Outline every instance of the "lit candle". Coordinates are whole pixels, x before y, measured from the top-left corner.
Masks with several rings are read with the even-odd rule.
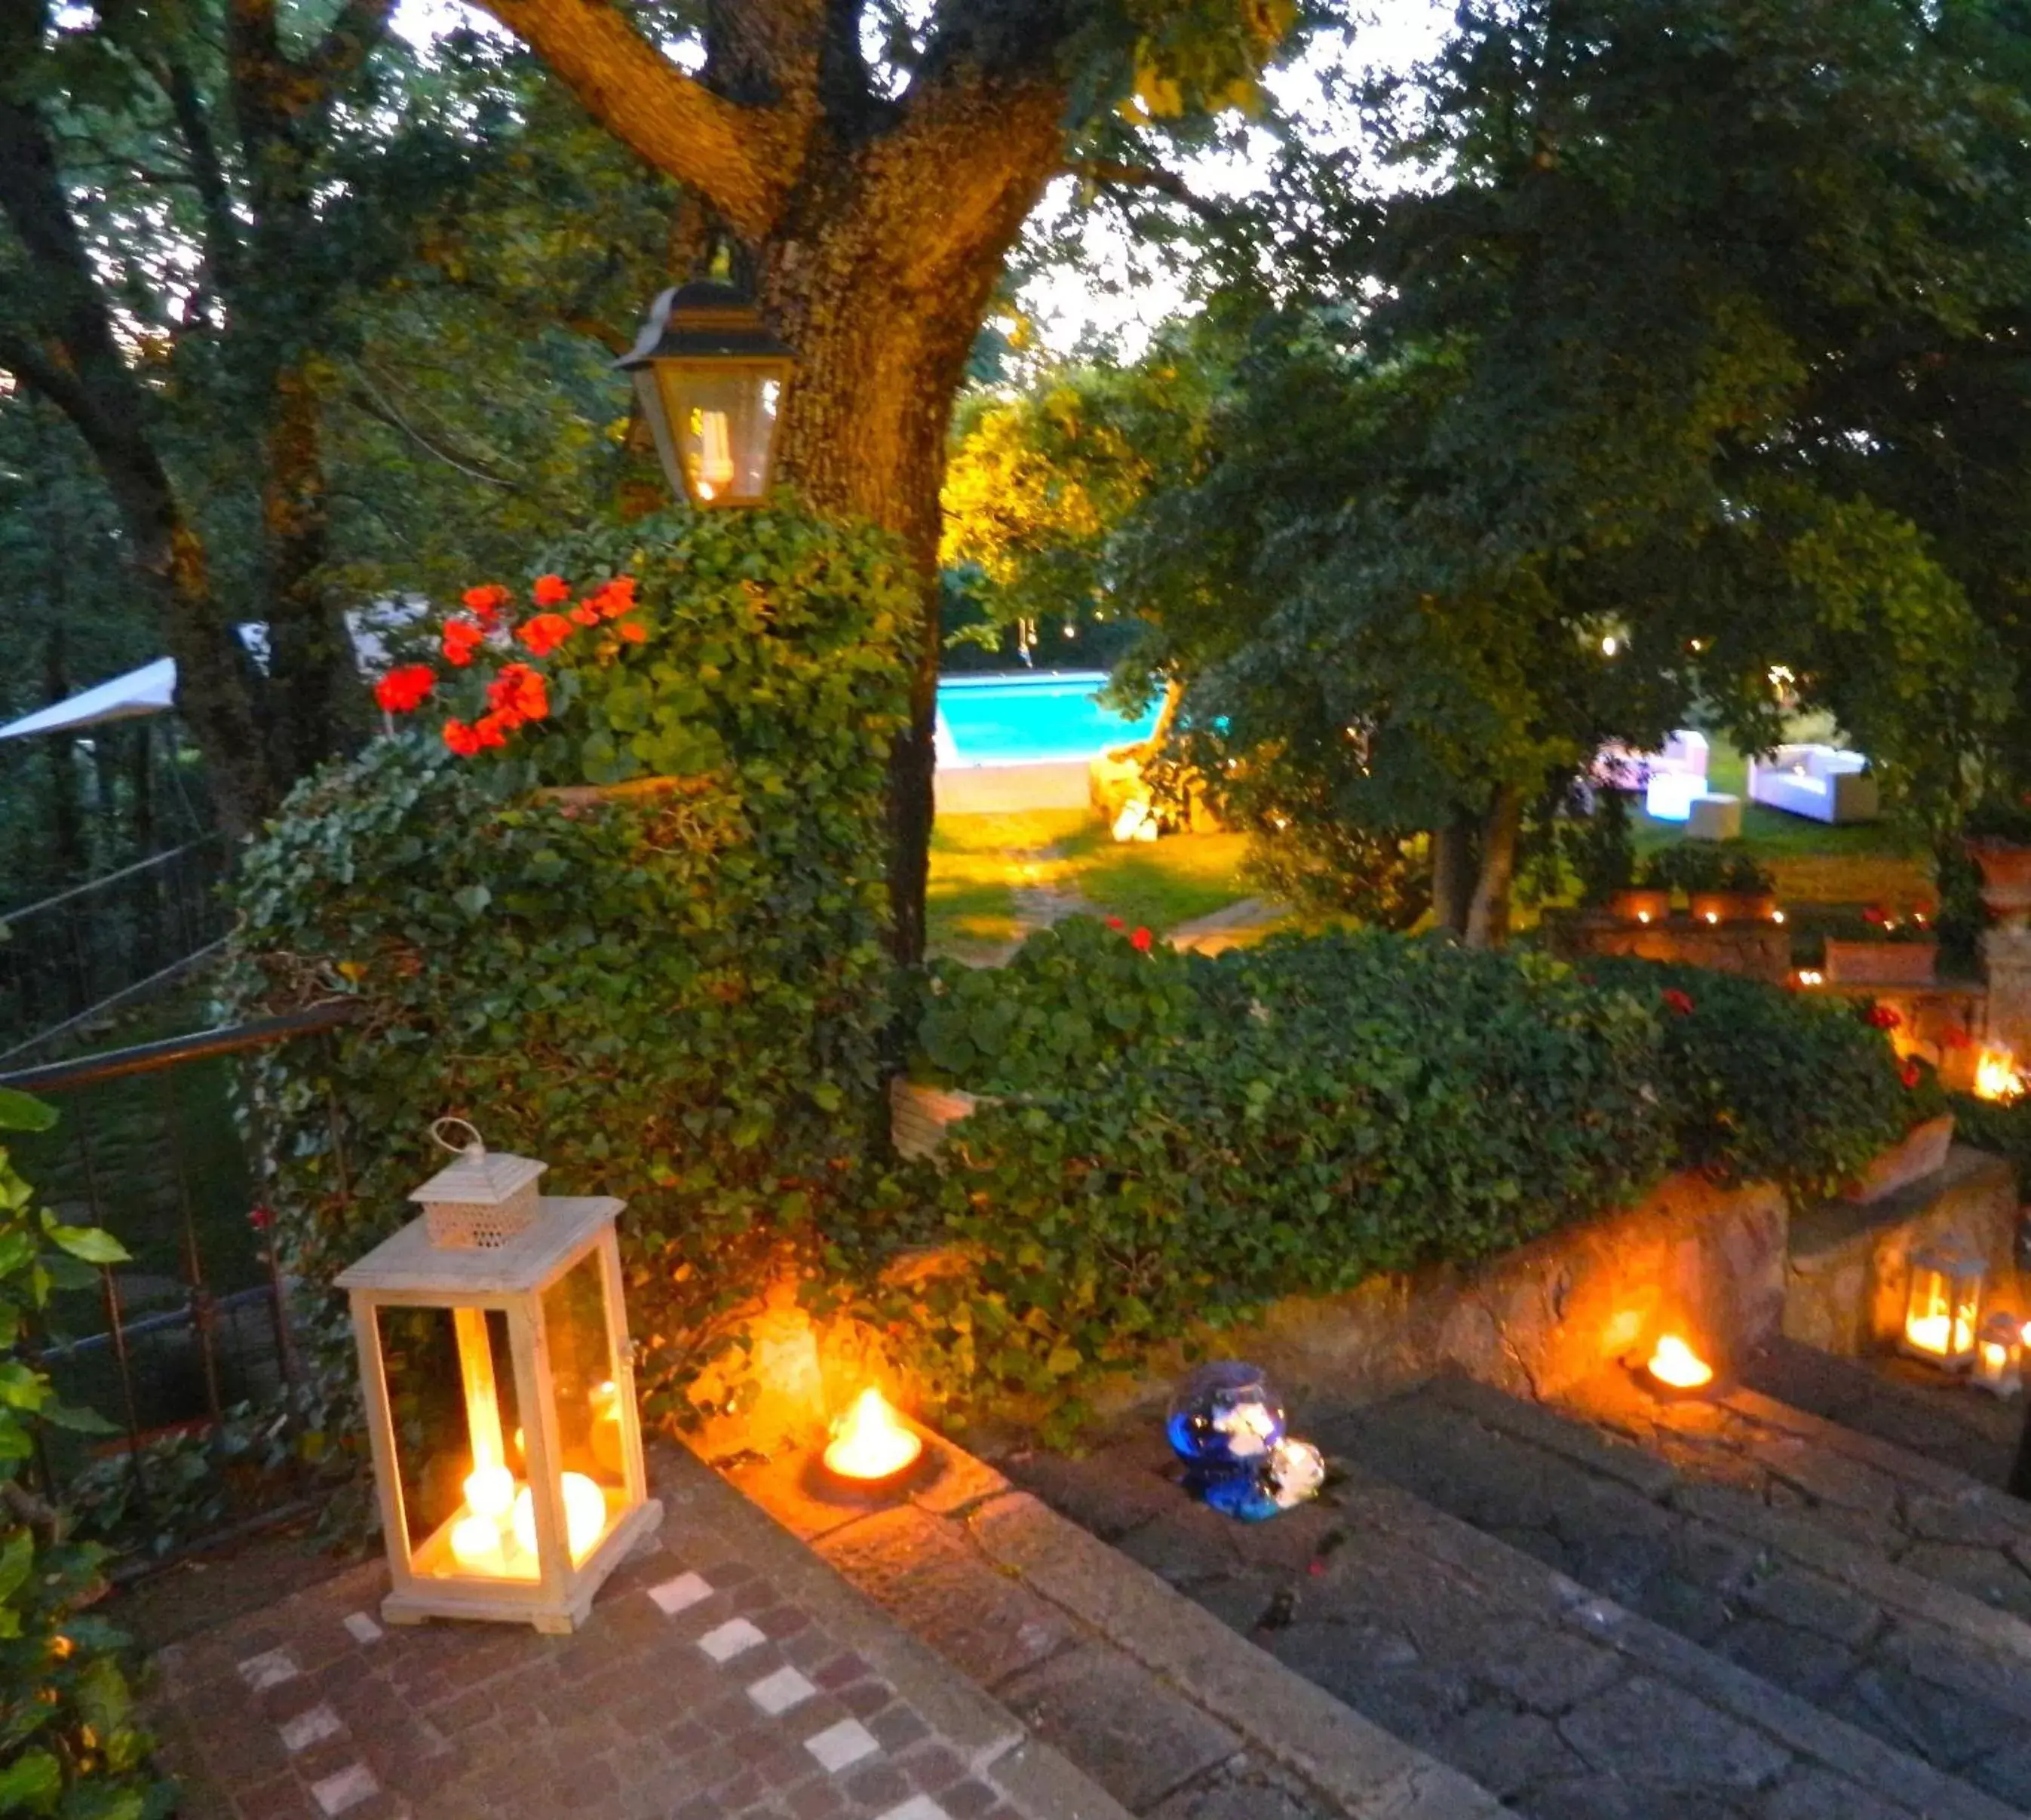
[[[1697,1389],[1711,1384],[1714,1376],[1713,1368],[1697,1356],[1683,1340],[1675,1335],[1660,1336],[1646,1365],[1649,1374],[1662,1384],[1676,1389]]]
[[[501,1531],[496,1521],[477,1514],[464,1516],[453,1524],[449,1536],[451,1554],[458,1565],[471,1572],[500,1576],[506,1572]]]
[[[922,1453],[922,1439],[900,1421],[878,1388],[868,1386],[837,1425],[823,1456],[825,1468],[842,1478],[863,1482],[881,1481],[901,1474],[914,1464]]]

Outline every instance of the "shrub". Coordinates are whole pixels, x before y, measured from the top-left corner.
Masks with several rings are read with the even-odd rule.
[[[1075,959],[1094,938],[1084,930],[996,973],[952,983],[923,1009],[921,1036],[964,998],[967,1024],[1045,1034],[1038,1050],[1012,1041],[947,1072],[964,1087],[1019,1095],[981,1109],[956,1130],[956,1153],[934,1208],[903,1236],[961,1246],[970,1270],[923,1293],[933,1348],[956,1389],[1022,1392],[1074,1424],[1090,1375],[1131,1363],[1153,1343],[1245,1315],[1280,1296],[1343,1289],[1376,1273],[1481,1257],[1637,1198],[1672,1166],[1697,1167],[1722,1182],[1771,1178],[1808,1193],[1843,1183],[1936,1104],[1929,1077],[1908,1087],[1884,1038],[1843,1005],[1709,972],[1609,960],[1580,972],[1536,954],[1483,953],[1374,933],[1276,939],[1211,960],[1100,947],[1101,984],[1091,992]],[[1068,1061],[1054,1046],[1060,1020],[1118,1001],[1134,1005],[1145,1036],[1103,1039]]]
[[[632,574],[648,637],[602,659],[593,643],[552,654],[556,712],[497,755],[456,759],[430,734],[386,741],[300,787],[242,864],[228,997],[247,1016],[343,994],[361,1001],[362,1020],[323,1040],[263,1051],[255,1076],[278,1133],[269,1201],[286,1266],[314,1291],[413,1211],[403,1197],[434,1166],[425,1129],[442,1113],[471,1118],[494,1145],[546,1158],[555,1189],[629,1196],[622,1228],[647,1414],[678,1415],[699,1324],[753,1286],[753,1261],[778,1243],[804,1240],[878,1131],[881,1039],[891,1014],[883,822],[887,748],[905,710],[907,568],[882,538],[770,513],[694,517],[606,534],[557,561],[570,575]],[[706,766],[674,789],[587,804],[530,796],[527,776],[615,776],[683,762]],[[329,1385],[350,1383],[349,1341],[334,1298],[318,1311]]]
[[[1775,889],[1774,875],[1745,853],[1731,854],[1712,844],[1687,841],[1668,847],[1652,856],[1643,868],[1642,882],[1646,888],[1682,890],[1689,893],[1727,892],[1764,896]]]
[[[2031,1197],[2031,1095],[2008,1102],[1986,1100],[1972,1095],[1955,1094],[1950,1096],[1950,1105],[1956,1117],[1956,1135],[1962,1142],[2005,1157],[2016,1171],[2020,1201]]]
[[[1677,1162],[1721,1182],[1772,1180],[1801,1195],[1827,1195],[1858,1174],[1870,1159],[1943,1104],[1928,1069],[1908,1085],[1883,1032],[1847,1000],[1803,994],[1709,970],[1638,960],[1604,959],[1587,963],[1588,978],[1664,1009],[1657,1058],[1664,1094],[1659,1110],[1669,1122]]]
[[[91,1287],[96,1266],[125,1259],[118,1243],[96,1229],[66,1226],[41,1208],[0,1146],[0,1340],[12,1356],[0,1369],[0,1813],[61,1816],[62,1820],[139,1820],[172,1811],[175,1789],[147,1771],[148,1738],[137,1727],[120,1658],[126,1639],[86,1609],[102,1589],[103,1550],[68,1541],[62,1514],[44,1506],[20,1482],[21,1470],[34,1453],[32,1426],[37,1420],[92,1431],[111,1431],[88,1412],[65,1408],[55,1397],[48,1378],[14,1352],[31,1338],[52,1289]],[[47,1129],[54,1113],[28,1097],[0,1088],[0,1130]]]
[[[1004,968],[978,968],[948,960],[929,968],[916,1013],[915,1077],[1001,1094],[1059,1086],[1138,1044],[1160,1042],[1181,1032],[1198,1003],[1190,978],[1197,960],[1151,940],[1149,931],[1081,916],[1032,934]]]

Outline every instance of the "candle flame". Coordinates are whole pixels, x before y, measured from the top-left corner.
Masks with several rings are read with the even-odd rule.
[[[2016,1066],[2013,1053],[2007,1047],[1985,1046],[1981,1054],[1976,1072],[1975,1090],[1978,1096],[1987,1100],[2007,1102],[2020,1098],[2026,1090],[2025,1079]]]
[[[922,1440],[901,1423],[878,1389],[870,1386],[862,1392],[848,1413],[834,1425],[833,1438],[823,1456],[825,1468],[844,1478],[868,1480],[885,1479],[907,1468],[922,1452]]]
[[[1712,1382],[1714,1369],[1698,1357],[1683,1338],[1668,1334],[1659,1338],[1646,1366],[1650,1375],[1660,1382],[1675,1389],[1697,1389]]]

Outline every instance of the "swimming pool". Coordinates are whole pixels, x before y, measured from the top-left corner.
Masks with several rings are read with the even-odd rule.
[[[1102,707],[1094,697],[1108,680],[1104,672],[1083,671],[1031,675],[945,677],[939,684],[937,730],[937,762],[941,767],[1084,761],[1109,748],[1146,737],[1155,725],[1156,706],[1132,721]]]

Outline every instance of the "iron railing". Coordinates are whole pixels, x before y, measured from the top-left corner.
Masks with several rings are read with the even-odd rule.
[[[273,1230],[255,1214],[269,1152],[252,1095],[242,1091],[236,1116],[234,1077],[251,1052],[272,1044],[309,1041],[350,1020],[356,1006],[345,1002],[1,1074],[0,1084],[50,1098],[60,1117],[48,1133],[9,1135],[9,1147],[43,1203],[69,1223],[99,1226],[121,1241],[131,1261],[99,1270],[95,1291],[58,1296],[30,1351],[65,1402],[91,1408],[116,1423],[143,1507],[150,1501],[145,1460],[151,1441],[168,1432],[217,1426],[238,1403],[267,1401],[299,1381],[289,1319],[289,1286],[278,1261]],[[52,1430],[43,1435],[39,1465],[46,1488],[54,1494],[107,1450]]]
[[[7,1059],[166,984],[215,951],[227,931],[230,915],[220,889],[230,855],[225,837],[215,833],[0,916],[0,1060]]]

